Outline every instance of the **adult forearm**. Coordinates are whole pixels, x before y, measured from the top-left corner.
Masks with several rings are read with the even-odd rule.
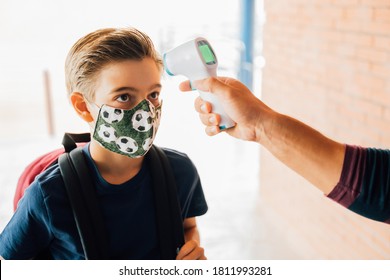
[[[276,157],[289,167],[305,178],[325,193],[328,194],[335,186],[338,182],[340,177],[344,159],[345,149],[345,145],[336,142],[326,137],[314,129],[299,121],[288,116],[273,112],[269,112],[263,120],[259,134],[260,135],[259,142],[266,148]]]

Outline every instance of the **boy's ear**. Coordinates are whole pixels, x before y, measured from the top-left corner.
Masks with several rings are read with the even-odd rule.
[[[77,113],[81,118],[87,122],[91,122],[94,120],[92,115],[88,109],[87,104],[82,94],[78,92],[73,92],[70,96],[70,100],[73,106]]]

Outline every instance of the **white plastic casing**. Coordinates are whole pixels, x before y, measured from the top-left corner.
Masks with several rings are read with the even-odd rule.
[[[171,76],[180,75],[185,75],[190,81],[192,85],[194,80],[201,80],[213,76],[217,76],[217,70],[218,62],[215,53],[206,39],[201,37],[189,41],[169,51],[164,54],[164,64],[166,72]],[[198,90],[201,98],[212,105],[212,112],[221,115],[221,121],[219,125],[220,129],[223,130],[234,126],[236,124],[227,115],[224,111],[216,96],[211,93]],[[214,59],[212,63],[206,63],[198,44],[205,45],[211,50]]]

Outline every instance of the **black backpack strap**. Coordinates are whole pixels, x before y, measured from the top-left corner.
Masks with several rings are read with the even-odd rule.
[[[82,133],[78,134],[74,133],[65,133],[62,140],[62,144],[64,147],[66,153],[68,153],[77,147],[76,143],[81,143],[85,142],[86,143],[91,141],[90,133]]]
[[[154,145],[153,145],[147,155],[151,169],[154,196],[156,211],[157,229],[158,233],[161,256],[162,259],[175,259],[179,250],[184,244],[184,237],[183,220],[181,214],[181,208],[179,203],[174,175],[169,161],[164,151],[160,148]]]
[[[82,148],[77,148],[76,142],[87,142],[91,139],[89,133],[81,134],[70,134],[66,133],[63,140],[63,144],[67,152],[60,156],[58,161],[67,192],[69,198],[86,259],[108,259],[108,239],[103,217],[99,207],[96,192],[91,177],[85,175],[90,174]],[[179,249],[184,245],[184,237],[183,220],[181,214],[181,209],[177,194],[176,183],[170,163],[164,151],[160,148],[154,145],[147,154],[150,163],[155,204],[158,235],[161,255],[161,259],[175,259]]]
[[[107,243],[108,241],[101,211],[98,205],[97,196],[91,177],[87,175],[90,174],[82,148],[77,148],[68,153],[62,154],[59,159],[59,164],[62,176],[71,205],[86,259],[107,259]]]

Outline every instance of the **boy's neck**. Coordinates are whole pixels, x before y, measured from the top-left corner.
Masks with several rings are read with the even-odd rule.
[[[91,156],[95,164],[98,169],[100,174],[108,183],[113,184],[120,184],[124,183],[134,177],[141,169],[144,157],[136,158],[132,158],[120,155],[110,151],[101,146],[100,144],[93,140],[92,140],[89,147]]]

